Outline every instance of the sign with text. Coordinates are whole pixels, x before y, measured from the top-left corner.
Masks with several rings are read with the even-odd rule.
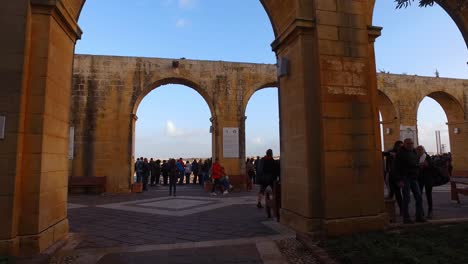
[[[226,128],[223,128],[223,157],[226,158],[239,158],[239,128],[228,127],[224,127]]]

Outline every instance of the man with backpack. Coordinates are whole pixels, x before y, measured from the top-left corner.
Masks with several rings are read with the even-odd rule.
[[[270,148],[266,152],[266,156],[259,160],[257,165],[258,165],[256,174],[257,182],[260,186],[260,190],[258,194],[258,199],[257,208],[263,208],[261,202],[265,193],[266,188],[269,186],[272,188],[274,183],[278,178],[280,173],[279,170],[279,163],[273,159],[273,152]]]

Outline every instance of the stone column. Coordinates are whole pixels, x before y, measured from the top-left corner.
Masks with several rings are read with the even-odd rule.
[[[216,120],[214,145],[216,145],[215,154],[214,158],[219,158],[221,164],[225,169],[227,174],[229,175],[231,184],[238,190],[245,190],[246,186],[246,180],[245,169],[243,170],[242,162],[245,160],[242,156],[245,157],[245,153],[242,155],[242,148],[241,144],[246,140],[242,139],[243,132],[241,132],[242,127],[245,127],[245,120],[240,119],[235,116],[227,114],[228,115],[222,114],[217,116]],[[223,133],[228,132],[224,128],[233,128],[237,129],[235,133],[237,134],[238,146],[238,151],[236,156],[225,156],[225,150],[224,137],[230,136]]]
[[[26,27],[24,43],[16,44],[29,47],[24,54],[23,81],[23,88],[18,96],[22,98],[20,104],[23,108],[19,113],[25,126],[21,128],[22,138],[17,136],[17,142],[21,147],[16,154],[21,158],[21,162],[15,165],[16,181],[15,192],[11,195],[17,202],[13,207],[22,210],[11,216],[15,221],[15,231],[10,233],[10,241],[13,246],[6,249],[7,253],[19,253],[25,255],[38,253],[43,251],[61,239],[65,238],[68,232],[67,209],[68,151],[72,65],[75,41],[79,38],[81,33],[75,21],[60,1],[50,1],[34,0],[23,17]]]
[[[291,71],[280,79],[282,199],[282,222],[301,232],[326,234],[331,236],[363,231],[383,229],[385,221],[384,211],[382,166],[378,135],[378,118],[374,61],[366,19],[366,1],[339,1],[317,0],[311,9],[303,9],[315,11],[315,19],[295,19],[285,32],[280,33],[273,45],[279,59],[288,59]]]
[[[454,174],[455,176],[460,175],[468,175],[468,125],[468,121],[460,120],[462,121],[455,121],[447,123],[448,127],[451,151],[453,160]]]
[[[21,192],[22,154],[24,126],[25,105],[24,101],[27,93],[27,81],[29,60],[31,17],[28,0],[19,0],[17,1],[4,1],[0,10],[0,35],[7,37],[7,41],[0,42],[0,77],[2,84],[0,91],[0,115],[5,117],[5,125],[4,138],[0,139],[0,245],[0,255],[17,254],[19,248],[18,227],[21,205]]]

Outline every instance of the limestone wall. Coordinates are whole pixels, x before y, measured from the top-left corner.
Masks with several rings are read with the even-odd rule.
[[[221,158],[224,164],[231,174],[241,174],[240,164],[246,152],[241,152],[238,159],[223,159],[222,155],[221,136],[222,127],[241,127],[247,101],[255,91],[263,87],[274,85],[276,80],[274,65],[203,61],[144,58],[76,55],[74,64],[72,117],[71,123],[75,130],[75,143],[72,176],[108,176],[108,191],[124,191],[128,189],[132,172],[135,115],[139,104],[146,94],[159,86],[172,83],[186,85],[196,90],[204,98],[210,109],[215,129],[213,147],[213,156]]]

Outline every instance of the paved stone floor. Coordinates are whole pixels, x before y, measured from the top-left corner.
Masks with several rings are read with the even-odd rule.
[[[71,238],[64,248],[53,257],[51,263],[84,263],[88,264],[99,263],[317,263],[294,239],[295,233],[278,223],[267,218],[264,210],[256,208],[256,192],[242,193],[232,193],[228,195],[212,197],[198,186],[188,186],[178,186],[177,197],[168,196],[167,187],[151,187],[150,191],[140,194],[111,194],[98,196],[76,195],[69,196],[69,209],[68,213],[70,224]],[[461,197],[461,204],[456,204],[450,201],[450,187],[446,185],[434,189],[434,221],[452,218],[468,218],[468,197]]]
[[[256,192],[242,193],[234,193],[212,197],[198,186],[192,185],[178,186],[177,197],[168,195],[167,186],[151,187],[149,191],[141,194],[133,193],[95,196],[79,195],[71,195],[69,199],[68,214],[72,238],[68,244],[52,259],[52,263],[253,263],[287,263],[274,241],[293,238],[296,234],[280,224],[267,218],[265,211],[256,208]]]

